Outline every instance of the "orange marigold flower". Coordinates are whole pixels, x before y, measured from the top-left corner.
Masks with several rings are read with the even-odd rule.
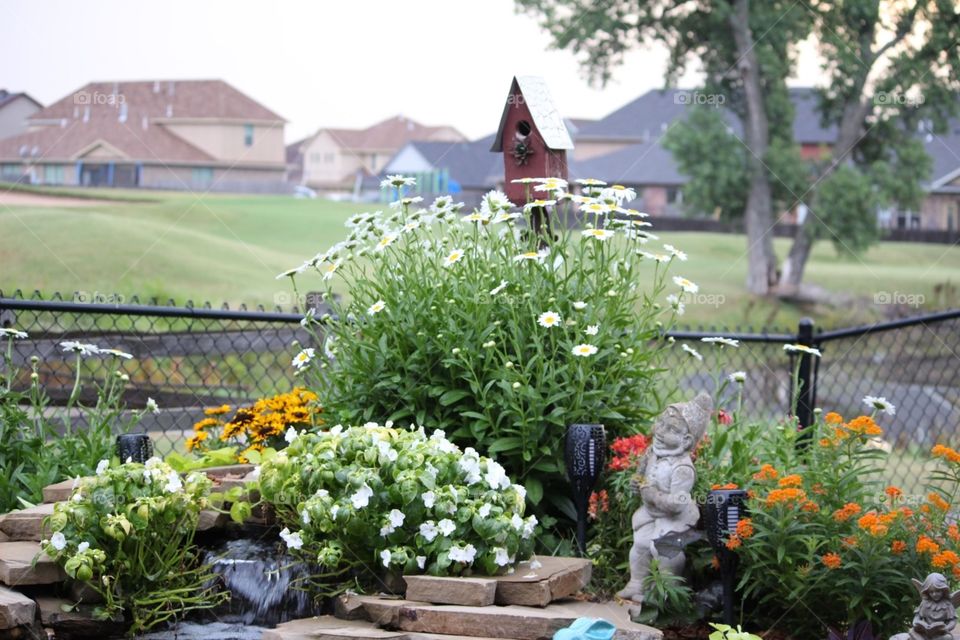
[[[730,550],[734,550],[740,547],[742,543],[741,539],[736,535],[732,535],[726,543],[726,547]]]
[[[945,550],[934,555],[931,561],[932,565],[936,568],[943,568],[952,567],[960,562],[960,557],[953,551],[949,550]]]
[[[777,504],[785,503],[798,502],[806,500],[806,494],[804,490],[797,488],[782,488],[773,490],[767,495],[766,502],[766,506],[771,507]]]
[[[949,526],[947,534],[949,538],[955,542],[960,542],[960,527],[955,524]]]
[[[218,407],[208,408],[204,410],[205,415],[210,416],[215,416],[222,415],[228,413],[231,409],[230,405],[225,404]]]
[[[892,553],[896,554],[900,554],[907,550],[907,545],[905,541],[899,540],[894,540],[891,545],[891,549]]]
[[[938,508],[943,511],[948,511],[951,505],[945,500],[937,493],[932,492],[927,495],[929,502]]]
[[[858,519],[858,525],[862,530],[867,530],[880,524],[880,521],[878,515],[875,511],[870,511]]]
[[[939,445],[934,446],[931,453],[935,457],[940,457],[952,463],[960,464],[960,452],[946,446],[938,444]]]
[[[820,510],[820,506],[815,502],[811,500],[807,500],[801,507],[802,511],[812,513],[818,513]]]
[[[916,545],[916,551],[920,553],[929,553],[934,554],[940,551],[940,546],[931,538],[925,535],[921,535],[918,539]]]
[[[840,424],[844,421],[841,415],[835,412],[828,412],[824,417],[825,423],[830,424]]]
[[[855,515],[859,513],[862,509],[860,505],[856,503],[848,503],[843,507],[835,511],[833,514],[833,518],[838,522],[842,522],[848,520]]]
[[[885,490],[886,495],[892,499],[890,500],[896,500],[901,497],[903,494],[902,490],[895,486],[888,486]]]
[[[754,528],[752,524],[752,520],[749,518],[744,518],[737,523],[735,533],[736,536],[742,539],[746,539],[750,537],[754,534]]]
[[[848,430],[854,433],[870,436],[877,436],[882,435],[883,431],[870,416],[860,416],[845,425]]]
[[[734,490],[739,488],[737,484],[733,483],[727,483],[722,485],[720,484],[713,484],[711,487],[712,490]]]
[[[802,476],[795,474],[791,475],[785,476],[778,481],[778,486],[783,488],[792,487],[797,487],[802,486]]]
[[[765,464],[761,467],[760,471],[754,474],[753,477],[756,480],[772,480],[778,478],[779,474],[771,464]]]
[[[836,553],[828,553],[820,557],[821,561],[828,569],[833,570],[839,568],[842,564],[842,560],[840,556]]]

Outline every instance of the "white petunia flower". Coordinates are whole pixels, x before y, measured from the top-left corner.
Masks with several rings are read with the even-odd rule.
[[[79,544],[77,550],[78,553],[82,553],[88,550],[89,550],[90,546],[89,542],[84,541],[80,543]]]
[[[492,507],[489,503],[484,503],[477,511],[478,515],[482,518],[486,518],[490,514]]]
[[[100,476],[104,474],[110,465],[110,461],[108,459],[100,460],[96,468],[96,475]]]
[[[589,325],[585,330],[585,334],[590,336],[594,336],[598,334],[599,330],[599,324],[595,324],[593,325]]]
[[[499,566],[505,566],[512,563],[512,559],[510,558],[509,553],[507,549],[502,547],[497,547],[493,549],[495,555],[494,562]]]
[[[448,549],[448,557],[453,561],[469,564],[473,562],[476,556],[476,549],[472,544],[468,544],[464,547],[455,546]]]
[[[523,529],[524,524],[523,520],[518,514],[514,513],[511,518],[511,524],[515,530],[519,531]]]
[[[404,513],[397,509],[392,509],[388,514],[388,519],[392,527],[401,527],[404,522],[406,517]]]
[[[278,534],[285,543],[288,549],[301,549],[303,546],[303,541],[300,532],[290,532],[289,528],[285,528]]]
[[[425,567],[426,560],[426,556],[417,556],[416,558],[416,562],[419,569],[423,570]]]
[[[176,471],[171,470],[167,476],[167,481],[163,488],[167,493],[174,493],[182,490],[183,486],[180,476]]]
[[[389,567],[391,563],[392,559],[392,554],[390,550],[385,549],[381,551],[380,556],[382,563],[384,567]]]
[[[447,518],[441,520],[437,523],[437,527],[440,533],[446,538],[456,530],[456,526],[454,522]]]
[[[872,409],[883,412],[890,416],[894,416],[896,411],[896,407],[884,397],[876,397],[868,395],[863,398],[863,403]]]
[[[289,426],[285,433],[284,439],[288,444],[292,443],[296,440],[299,435],[297,431],[293,426]]]
[[[537,319],[537,323],[542,327],[549,328],[559,325],[561,322],[561,315],[553,311],[547,311],[540,314]]]
[[[426,508],[433,508],[435,501],[435,494],[432,490],[422,493],[421,498]]]
[[[484,478],[491,490],[507,489],[512,485],[504,468],[500,464],[490,459],[487,464],[487,471]]]
[[[370,498],[373,496],[373,491],[365,482],[350,498],[352,504],[355,509],[360,509],[368,506]]]
[[[420,525],[419,530],[420,535],[424,537],[428,542],[432,542],[436,538],[440,531],[432,520],[423,523]]]
[[[67,542],[65,537],[63,533],[58,531],[53,534],[50,539],[50,544],[58,551],[62,551],[66,546]]]

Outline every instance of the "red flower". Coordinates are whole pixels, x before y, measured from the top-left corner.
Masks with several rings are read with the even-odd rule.
[[[731,414],[727,412],[723,409],[719,409],[717,413],[717,420],[719,424],[724,425],[728,425],[732,423],[733,419]]]
[[[649,444],[649,440],[644,434],[639,434],[632,436],[619,438],[615,439],[611,445],[611,450],[614,455],[608,466],[611,471],[621,471],[633,468],[636,464],[637,460],[645,451]]]

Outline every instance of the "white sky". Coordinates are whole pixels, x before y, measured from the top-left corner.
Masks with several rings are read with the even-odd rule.
[[[495,130],[512,75],[530,74],[545,76],[559,110],[568,116],[598,118],[648,90],[662,87],[665,56],[662,50],[635,50],[605,89],[589,87],[572,53],[547,49],[551,40],[532,16],[515,12],[513,0],[327,0],[314,2],[287,0],[4,0],[0,25],[0,88],[27,92],[46,105],[93,81],[222,78],[288,119],[287,141],[303,137],[321,126],[363,127],[400,112],[426,124],[452,124],[473,139]],[[803,55],[799,82],[812,85],[817,77],[816,60]],[[690,76],[681,86],[692,86],[696,78]]]

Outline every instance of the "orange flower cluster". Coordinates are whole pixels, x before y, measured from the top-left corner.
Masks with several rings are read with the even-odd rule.
[[[737,484],[733,483],[722,484],[714,484],[711,486],[711,490],[735,490],[739,488]]]
[[[917,552],[922,553],[929,553],[934,554],[940,552],[940,546],[931,538],[925,535],[920,535],[915,546]]]
[[[951,505],[945,500],[937,493],[932,492],[928,494],[928,501],[933,505],[945,512],[949,511]]]
[[[753,475],[753,479],[761,481],[766,480],[773,480],[778,478],[779,474],[773,466],[769,464],[763,464],[759,472],[758,472]]]
[[[288,393],[260,399],[251,406],[240,407],[227,422],[224,417],[233,409],[229,404],[204,410],[206,417],[193,425],[195,434],[185,442],[188,451],[203,451],[207,449],[206,441],[211,437],[227,446],[231,444],[244,448],[244,453],[252,450],[261,451],[268,446],[281,444],[281,440],[288,427],[300,427],[306,425],[319,425],[324,423],[318,416],[324,410],[316,404],[317,395],[299,386]],[[238,460],[242,462],[246,459],[240,453]]]
[[[831,570],[838,569],[842,564],[842,560],[838,553],[827,553],[821,557],[821,561],[827,568]]]
[[[743,541],[751,537],[755,533],[751,518],[746,518],[738,521],[734,532],[729,538],[726,543],[726,547],[731,550],[735,550],[741,546]]]
[[[843,417],[839,414],[835,412],[829,412],[824,416],[824,420],[826,424],[836,425],[844,423]]]
[[[807,499],[806,491],[798,488],[781,488],[770,491],[766,498],[766,506],[771,507],[780,504],[790,505],[792,503],[805,503]]]
[[[824,437],[819,440],[819,446],[826,448],[834,447],[854,436],[875,437],[882,435],[883,429],[869,416],[861,415],[847,423],[843,423],[843,418],[838,414],[832,412],[825,415],[825,423],[833,427],[833,437]]]
[[[609,470],[614,471],[621,471],[631,469],[635,467],[638,459],[646,450],[649,445],[649,439],[641,433],[633,436],[619,438],[615,439],[611,445],[611,450],[614,454],[608,466]]]
[[[883,431],[870,416],[859,416],[845,425],[845,429],[854,434],[860,434],[868,436],[877,436],[882,435]]]
[[[902,490],[895,486],[888,486],[885,490],[886,495],[892,500],[890,501],[895,501],[900,498],[903,494]]]
[[[889,530],[889,525],[895,521],[899,514],[897,511],[889,512],[881,515],[874,511],[870,511],[858,519],[858,526],[863,530],[875,537],[881,537],[887,534]]]
[[[960,564],[960,556],[955,552],[950,550],[946,550],[935,554],[930,563],[936,568],[953,568]]]
[[[860,505],[856,503],[847,503],[845,506],[837,510],[833,514],[833,518],[838,522],[843,522],[860,513],[862,509]]]
[[[597,520],[599,512],[606,513],[609,511],[609,498],[607,490],[604,489],[599,492],[592,492],[589,498],[588,507],[588,516],[590,520]]]
[[[932,450],[932,455],[935,457],[940,457],[949,462],[956,464],[960,464],[960,452],[946,446],[937,444],[939,445],[934,446]]]
[[[782,488],[797,487],[802,486],[803,480],[801,476],[797,474],[785,476],[778,481],[778,486]]]
[[[960,527],[955,524],[949,526],[947,534],[949,538],[955,542],[960,542]]]
[[[908,547],[905,541],[901,540],[894,540],[891,545],[891,549],[892,553],[896,554],[900,554],[906,551]]]

